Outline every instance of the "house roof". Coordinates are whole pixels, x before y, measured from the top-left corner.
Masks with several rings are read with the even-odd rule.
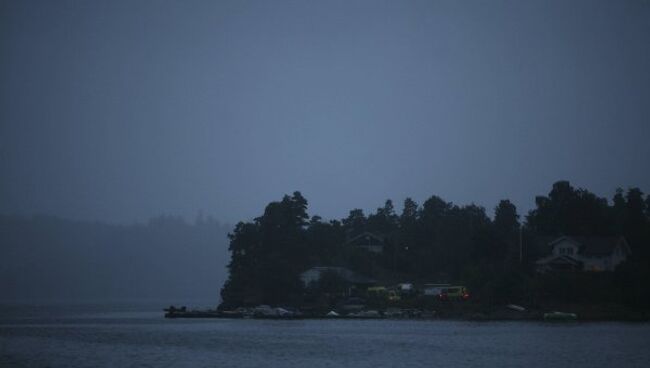
[[[367,231],[365,231],[347,240],[346,243],[347,244],[353,243],[361,239],[365,240],[368,239],[368,240],[373,239],[378,242],[383,243],[384,239],[383,237],[377,235]]]
[[[569,241],[575,243],[578,247],[578,253],[585,256],[606,256],[611,254],[618,245],[622,246],[624,251],[629,254],[630,252],[629,248],[625,240],[622,236],[594,237],[563,236],[549,243],[551,247],[562,241]]]

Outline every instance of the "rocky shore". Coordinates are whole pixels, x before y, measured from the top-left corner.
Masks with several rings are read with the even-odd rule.
[[[436,309],[400,308],[345,310],[314,310],[285,307],[273,307],[266,305],[262,305],[254,307],[242,307],[231,310],[219,310],[215,309],[199,310],[188,309],[184,307],[177,308],[173,306],[164,309],[166,318],[229,318],[234,319],[241,318],[264,319],[377,319],[446,320],[493,321],[540,321],[548,319],[549,314],[556,312],[568,315],[574,315],[577,321],[611,321],[650,322],[650,311],[627,308],[619,305],[609,304],[582,305],[576,304],[548,304],[532,308],[516,305],[487,306],[469,303],[462,305],[443,305]]]

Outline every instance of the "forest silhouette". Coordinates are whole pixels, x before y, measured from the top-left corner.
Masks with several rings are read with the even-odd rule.
[[[513,203],[505,199],[496,204],[492,218],[483,207],[474,204],[457,205],[434,195],[420,205],[410,198],[405,199],[401,213],[396,213],[391,199],[368,216],[360,209],[352,209],[345,219],[325,221],[317,215],[309,216],[307,199],[298,191],[266,206],[263,214],[252,221],[239,223],[229,235],[231,259],[229,265],[229,277],[221,291],[223,309],[261,304],[298,306],[305,302],[305,287],[300,280],[300,273],[313,266],[341,266],[375,279],[384,284],[403,282],[461,282],[470,288],[476,300],[489,304],[511,302],[534,303],[541,298],[566,302],[589,303],[618,303],[630,306],[648,306],[650,301],[646,280],[650,280],[650,198],[637,188],[618,189],[610,202],[583,188],[574,188],[567,180],[554,183],[548,195],[535,197],[535,207],[522,218]],[[563,236],[625,236],[632,253],[614,272],[581,272],[540,275],[535,272],[534,263],[546,251],[539,240]],[[346,245],[346,241],[366,231],[384,238],[383,252],[375,254],[364,249]]]

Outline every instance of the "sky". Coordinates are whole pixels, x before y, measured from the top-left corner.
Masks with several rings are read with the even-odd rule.
[[[563,180],[610,198],[617,187],[635,186],[650,192],[650,1],[62,1],[0,1],[0,214],[47,214],[76,219],[128,223],[161,214],[181,215],[192,221],[200,210],[227,224],[260,216],[266,204],[298,189],[310,201],[309,213],[339,219],[354,207],[372,211],[390,197],[398,206],[408,195],[421,203],[433,194],[458,204],[477,203],[491,212],[500,199],[510,198],[523,213],[534,205],[534,196],[547,194],[554,181]]]

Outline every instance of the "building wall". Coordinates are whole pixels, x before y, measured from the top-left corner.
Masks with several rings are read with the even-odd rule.
[[[373,244],[369,245],[361,245],[360,247],[365,249],[371,252],[376,253],[382,253],[383,251],[383,245],[377,244]]]
[[[553,252],[555,256],[567,255],[572,257],[577,258],[578,250],[579,250],[577,246],[572,242],[566,239],[554,245]],[[569,250],[568,252],[564,251],[564,253],[563,250]]]
[[[305,286],[308,286],[310,283],[318,281],[320,278],[321,271],[313,268],[306,271],[301,274],[301,279]]]
[[[582,257],[578,258],[584,263],[584,271],[614,271],[618,265],[624,261],[627,257],[623,248],[619,245],[611,254],[607,256],[593,257]]]
[[[588,271],[607,271],[611,270],[611,262],[610,257],[579,257],[578,259],[583,262],[583,270]]]
[[[618,265],[626,259],[626,255],[623,247],[619,245],[613,253],[607,256],[589,257],[578,254],[579,247],[569,240],[566,239],[554,245],[553,250],[553,255],[557,256],[566,255],[570,256],[582,262],[583,262],[583,271],[614,271]]]
[[[623,246],[619,245],[615,250],[612,255],[612,263],[614,268],[627,259],[627,255]]]

